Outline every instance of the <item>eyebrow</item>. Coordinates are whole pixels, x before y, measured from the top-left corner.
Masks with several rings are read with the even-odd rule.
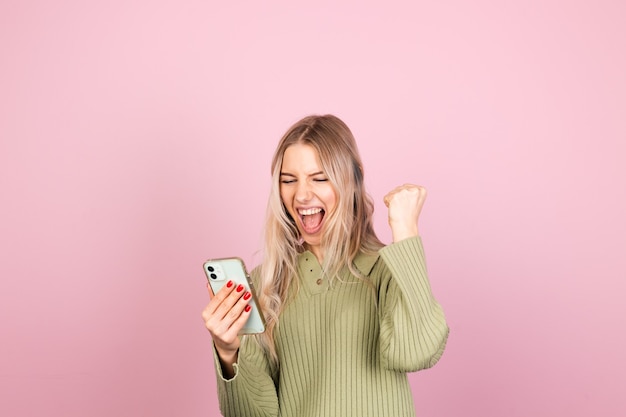
[[[323,171],[320,171],[306,175],[309,176],[324,175],[324,173]],[[285,176],[296,177],[296,175],[289,173],[285,172],[281,172],[280,175],[281,176]]]

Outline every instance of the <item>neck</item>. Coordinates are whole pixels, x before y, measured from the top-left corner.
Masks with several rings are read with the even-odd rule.
[[[323,263],[324,256],[322,248],[318,245],[314,246],[307,245],[307,249],[314,254],[321,266]]]

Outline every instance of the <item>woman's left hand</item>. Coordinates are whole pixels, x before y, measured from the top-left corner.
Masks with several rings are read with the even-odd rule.
[[[419,216],[427,195],[426,189],[422,186],[410,184],[405,184],[395,188],[384,197],[385,204],[388,208],[388,219],[392,232],[394,242],[419,235],[418,228],[418,222]]]

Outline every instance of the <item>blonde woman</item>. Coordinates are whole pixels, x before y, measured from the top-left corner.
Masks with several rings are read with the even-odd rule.
[[[237,336],[250,313],[249,294],[227,286],[212,296],[202,315],[213,340],[220,408],[224,416],[280,416],[284,417],[357,416],[416,416],[406,373],[431,367],[438,361],[444,350],[449,330],[442,309],[433,296],[427,275],[424,254],[418,230],[418,219],[427,194],[422,186],[404,184],[384,196],[393,242],[385,247],[377,237],[372,227],[373,204],[365,189],[362,164],[354,138],[347,125],[333,115],[306,117],[293,125],[279,142],[272,161],[272,186],[268,204],[263,261],[252,274],[267,324],[265,333],[254,336]]]

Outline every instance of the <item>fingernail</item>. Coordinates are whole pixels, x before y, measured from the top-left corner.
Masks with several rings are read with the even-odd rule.
[[[244,288],[245,287],[241,284],[240,283],[236,289],[237,292],[241,292]]]
[[[251,295],[251,293],[250,292],[246,292],[243,297],[244,300],[246,300],[250,299]]]
[[[251,306],[250,305],[246,305],[244,309],[246,311],[244,312],[249,312],[251,310]]]
[[[232,287],[233,283],[232,280],[229,280],[226,285],[228,288]]]

